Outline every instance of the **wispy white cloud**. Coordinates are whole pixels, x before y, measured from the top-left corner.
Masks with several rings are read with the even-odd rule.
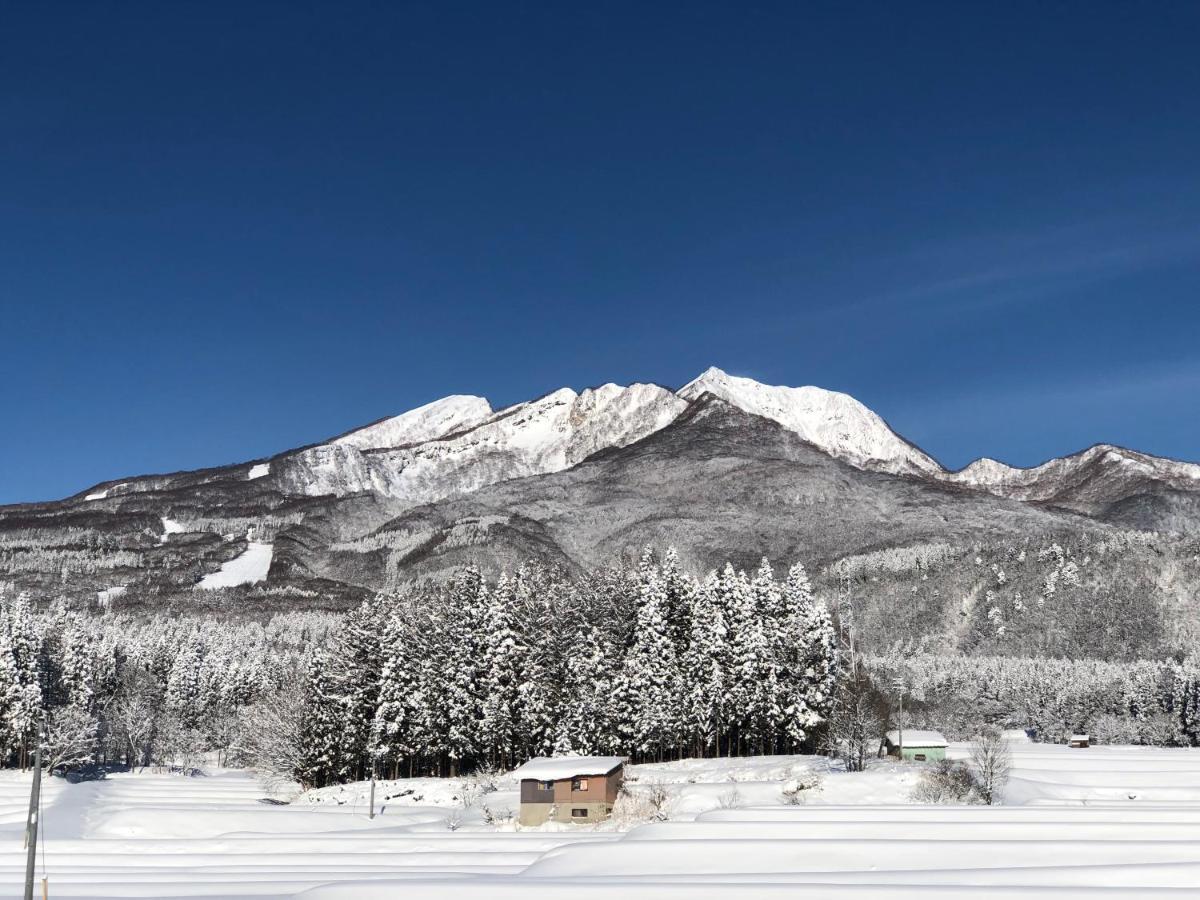
[[[1101,375],[998,381],[989,385],[947,390],[912,398],[897,411],[897,419],[906,423],[913,437],[933,443],[948,439],[969,441],[973,435],[980,443],[972,458],[982,455],[995,456],[1015,464],[1028,465],[1100,442],[1122,443],[1119,434],[1105,432],[1106,428],[1130,427],[1130,420],[1148,416],[1158,420],[1200,421],[1200,356],[1110,370]],[[1036,429],[1046,440],[1069,441],[1076,434],[1075,442],[1058,446],[1051,452],[1037,459],[1004,459],[1005,454],[986,444],[1008,429],[1024,434]],[[1200,461],[1200,443],[1181,456]],[[1154,452],[1153,448],[1134,447]]]
[[[854,298],[838,306],[838,312],[898,309],[932,312],[985,310],[1032,302],[1128,274],[1188,261],[1200,261],[1200,222],[1173,229],[1137,216],[1128,218],[1110,217],[1087,222],[937,240],[874,262],[876,271],[890,272],[896,283],[895,288]]]

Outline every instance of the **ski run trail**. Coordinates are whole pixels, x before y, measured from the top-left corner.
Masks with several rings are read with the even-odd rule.
[[[815,756],[690,761],[628,768],[634,790],[657,784],[666,792],[665,821],[599,827],[545,826],[540,830],[486,824],[481,806],[516,808],[516,785],[508,778],[480,804],[464,809],[454,780],[412,779],[379,783],[381,814],[368,820],[362,783],[307,793],[286,806],[264,802],[265,790],[248,772],[214,769],[202,776],[145,773],[112,775],[107,780],[73,785],[52,777],[44,782],[45,862],[50,898],[304,898],[312,900],[551,898],[883,898],[1121,898],[1200,897],[1200,751],[1125,747],[1069,748],[1020,743],[1003,806],[921,806],[905,802],[921,771],[920,765],[878,761],[865,773],[844,774]],[[10,771],[0,775],[0,897],[19,897],[26,863],[22,840],[30,776]],[[780,785],[804,772],[821,772],[824,785],[805,805],[784,805]],[[955,744],[950,755],[965,756],[966,745]]]

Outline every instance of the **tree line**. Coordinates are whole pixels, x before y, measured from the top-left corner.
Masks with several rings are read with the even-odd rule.
[[[334,647],[317,649],[309,660],[299,780],[310,786],[357,779],[372,771],[393,775],[428,773],[452,774],[483,765],[508,767],[532,756],[557,753],[622,754],[639,761],[694,756],[797,752],[815,747],[817,730],[831,708],[838,659],[837,636],[826,605],[815,597],[803,566],[797,564],[779,581],[766,559],[752,576],[729,565],[699,580],[684,573],[671,549],[659,560],[648,550],[632,570],[608,570],[573,579],[541,566],[525,566],[490,583],[477,569],[464,569],[443,585],[377,599],[348,614]]]
[[[874,684],[882,685],[893,694],[903,688],[911,726],[942,729],[951,739],[970,737],[983,723],[1005,728],[1033,728],[1039,740],[1062,743],[1075,732],[1088,733],[1099,743],[1175,746],[1200,746],[1200,661],[1190,658],[1125,662],[1084,659],[946,655],[897,651],[864,659],[864,666]]]
[[[799,564],[778,577],[767,561],[748,574],[728,564],[700,579],[682,571],[673,550],[658,557],[648,551],[635,562],[574,576],[533,564],[491,580],[469,567],[445,581],[378,596],[347,614],[292,612],[264,619],[81,612],[61,602],[38,605],[25,596],[0,595],[0,765],[25,765],[40,732],[51,762],[193,766],[205,754],[313,786],[377,775],[452,774],[486,766],[507,768],[532,756],[560,753],[618,753],[638,760],[832,750],[856,766],[872,756],[900,689],[912,726],[936,727],[952,738],[971,737],[982,724],[1035,728],[1046,741],[1085,729],[1101,742],[1200,745],[1200,665],[1193,659],[1113,661],[933,653],[907,643],[851,655],[848,620],[838,626]],[[1077,589],[1069,552],[1047,559],[1058,594]],[[1019,551],[1007,567],[974,562],[1001,586],[1021,562]],[[839,595],[838,608],[853,612],[857,604]]]

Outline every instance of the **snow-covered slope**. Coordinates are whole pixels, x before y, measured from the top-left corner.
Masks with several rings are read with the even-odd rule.
[[[433,439],[413,443],[411,429],[392,429],[388,435],[402,435],[399,445],[383,446],[383,431],[363,440],[370,445],[365,450],[342,439],[303,451],[288,459],[277,477],[285,490],[309,495],[332,494],[340,495],[368,491],[417,505],[510,479],[559,471],[577,464],[600,449],[624,446],[666,426],[687,406],[687,402],[658,385],[636,384],[626,387],[608,384],[578,393],[568,388],[491,414],[472,427],[454,428]],[[475,404],[454,404],[459,423],[480,412],[487,402],[471,397]]]
[[[713,366],[680,390],[677,395],[691,401],[709,392],[749,413],[772,419],[833,456],[858,467],[901,474],[937,475],[944,471],[937,462],[893,432],[883,419],[849,395],[809,386],[795,387],[765,385],[748,378],[732,376]]]
[[[219,571],[203,576],[197,587],[206,590],[231,587],[264,581],[268,575],[273,557],[273,545],[269,543],[250,541],[242,554],[223,564]]]
[[[420,443],[480,424],[494,414],[486,398],[467,395],[452,395],[401,414],[350,432],[330,442],[335,445],[350,446],[363,450],[398,447]]]

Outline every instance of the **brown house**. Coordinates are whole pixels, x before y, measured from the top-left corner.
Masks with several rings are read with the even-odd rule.
[[[518,768],[514,773],[520,781],[520,812],[519,821],[521,825],[539,825],[547,821],[593,823],[606,818],[611,812],[622,783],[624,760],[621,756],[603,757],[565,757],[535,758]]]

